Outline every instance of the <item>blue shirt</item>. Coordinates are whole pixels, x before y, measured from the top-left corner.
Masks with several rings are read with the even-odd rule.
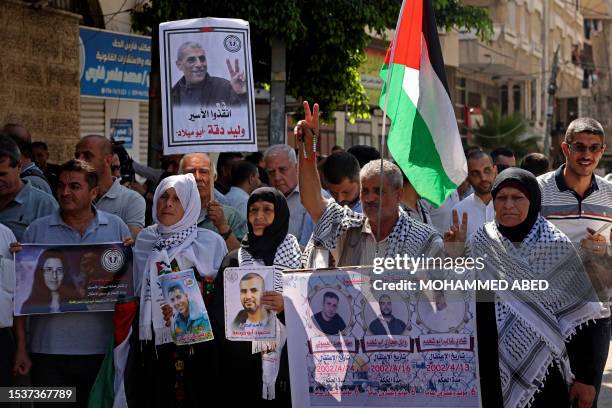
[[[42,217],[48,216],[57,210],[59,206],[52,196],[38,189],[34,188],[29,181],[23,180],[24,185],[12,201],[4,209],[0,210],[0,222],[8,227],[14,234],[18,241],[22,241],[26,228],[34,221]]]
[[[31,352],[49,354],[82,355],[104,354],[107,350],[113,333],[112,312],[87,312],[85,313],[68,313],[45,315],[34,315],[30,317],[30,334]],[[121,241],[125,238],[130,237],[130,232],[126,224],[119,217],[96,209],[94,218],[83,235],[63,222],[58,209],[52,214],[34,221],[27,229],[23,237],[22,243],[49,244],[78,244],[114,242]]]

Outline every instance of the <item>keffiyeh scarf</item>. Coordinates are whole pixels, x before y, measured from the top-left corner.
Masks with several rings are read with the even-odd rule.
[[[496,293],[495,308],[498,336],[498,349],[502,394],[505,408],[525,407],[530,405],[536,392],[543,384],[548,370],[553,362],[557,362],[567,382],[573,380],[565,343],[580,325],[597,317],[602,309],[601,304],[595,300],[595,294],[576,251],[567,237],[540,215],[523,242],[516,246],[501,234],[493,221],[479,228],[468,243],[468,254],[472,257],[483,257],[485,268],[479,272],[480,279],[507,280],[510,288],[515,281],[540,279],[548,281],[550,287],[544,291],[501,291]]]
[[[252,341],[252,353],[262,352],[262,379],[263,381],[262,398],[270,400],[275,399],[275,385],[280,366],[281,351],[285,344],[286,340],[285,326],[277,319],[276,326],[276,339],[272,341]],[[282,271],[286,269],[297,269],[301,267],[301,252],[298,241],[293,235],[287,234],[285,238],[277,248],[274,257],[273,266],[275,270],[274,279],[274,291],[282,293],[283,289],[283,284]],[[254,259],[250,253],[241,247],[238,252],[238,260],[240,266],[257,265],[264,265],[262,260]]]
[[[183,259],[196,267],[200,273],[204,270],[193,249],[197,235],[197,228],[196,224],[201,205],[195,180],[192,174],[167,177],[161,181],[155,192],[152,211],[156,225],[154,229],[157,237],[150,254],[147,259],[144,269],[145,274],[141,288],[141,294],[139,339],[144,340],[151,340],[155,332],[155,345],[172,342],[172,332],[171,327],[165,325],[162,308],[165,302],[161,286],[158,280],[159,275],[171,272],[171,260],[180,254]],[[174,188],[184,210],[184,215],[176,224],[168,226],[159,223],[157,216],[157,206],[161,195],[170,188]]]

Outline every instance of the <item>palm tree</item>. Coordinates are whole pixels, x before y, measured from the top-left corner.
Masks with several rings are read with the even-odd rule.
[[[538,136],[528,135],[526,124],[520,113],[516,112],[510,115],[502,116],[499,109],[498,108],[485,112],[482,125],[477,129],[472,132],[474,136],[474,143],[480,146],[485,150],[489,151],[499,147],[507,147],[513,151],[517,159],[522,157],[529,153],[536,152],[540,152],[537,143],[540,139]]]

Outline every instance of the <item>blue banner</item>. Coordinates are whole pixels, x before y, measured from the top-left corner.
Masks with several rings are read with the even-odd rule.
[[[121,34],[112,32],[80,27],[80,95],[85,96],[101,97],[119,99],[148,100],[151,63],[151,41],[149,37]]]

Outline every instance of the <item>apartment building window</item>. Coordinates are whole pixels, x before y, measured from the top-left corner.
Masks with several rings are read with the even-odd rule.
[[[520,85],[514,85],[513,88],[513,112],[521,112],[521,107],[522,103],[521,98],[521,94],[522,94]]]
[[[507,20],[508,28],[513,31],[516,25],[516,5],[513,1],[509,1],[507,4],[507,10],[508,18]]]
[[[530,96],[531,100],[531,110],[530,119],[534,121],[537,119],[537,82],[535,79],[531,81],[530,93],[532,94]]]
[[[526,27],[527,23],[527,20],[528,16],[526,6],[523,6],[521,11],[519,16],[520,24],[520,32],[521,38],[525,38],[527,31]]]
[[[503,85],[500,89],[500,104],[501,114],[503,115],[507,115],[508,113],[508,87],[507,85]]]
[[[372,124],[371,120],[356,120],[354,124],[347,123],[347,130],[345,144],[346,148],[359,144],[372,145]]]

